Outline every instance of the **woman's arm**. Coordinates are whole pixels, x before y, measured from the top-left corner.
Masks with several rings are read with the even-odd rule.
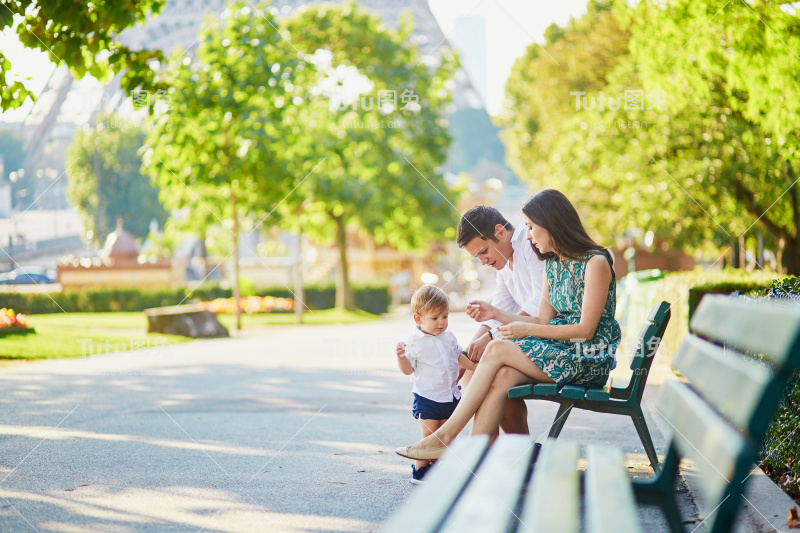
[[[611,267],[605,257],[597,255],[587,260],[583,300],[579,324],[554,326],[547,324],[534,324],[521,321],[499,327],[501,332],[505,338],[522,338],[528,336],[534,336],[558,340],[586,341],[593,338],[607,299],[609,285],[612,279]],[[543,300],[545,296],[543,292]],[[548,301],[548,305],[552,308]]]

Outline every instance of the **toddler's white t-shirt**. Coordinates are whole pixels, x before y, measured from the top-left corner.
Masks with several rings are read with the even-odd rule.
[[[405,355],[414,370],[410,377],[413,384],[412,392],[430,400],[441,403],[450,402],[461,397],[461,393],[457,383],[459,371],[458,359],[462,351],[454,334],[447,330],[436,336],[428,334],[417,328],[413,334],[405,341]]]

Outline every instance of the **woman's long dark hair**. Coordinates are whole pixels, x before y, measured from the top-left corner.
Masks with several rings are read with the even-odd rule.
[[[608,250],[596,243],[586,232],[578,214],[574,207],[564,194],[554,189],[545,189],[533,196],[525,205],[521,211],[535,224],[547,230],[550,235],[554,251],[543,254],[533,245],[533,249],[541,261],[554,257],[562,259],[579,260],[584,260],[594,252],[604,253],[612,263],[613,259]]]

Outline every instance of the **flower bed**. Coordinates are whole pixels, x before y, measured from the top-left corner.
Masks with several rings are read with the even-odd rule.
[[[4,337],[8,335],[17,334],[24,334],[35,333],[34,328],[29,327],[27,323],[27,317],[23,314],[19,313],[15,313],[13,309],[2,308],[0,311],[0,337]]]
[[[268,296],[261,297],[257,296],[241,297],[241,310],[245,313],[290,313],[294,311],[294,300],[289,298],[284,298]],[[235,304],[233,298],[219,298],[212,301],[205,301],[197,304],[202,308],[217,314],[222,313],[235,313]]]

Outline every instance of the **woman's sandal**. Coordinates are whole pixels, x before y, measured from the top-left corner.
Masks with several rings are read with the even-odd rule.
[[[413,445],[398,448],[394,451],[399,455],[410,459],[421,460],[434,460],[440,458],[441,456],[447,448],[446,446],[428,449],[422,449],[414,448]]]

